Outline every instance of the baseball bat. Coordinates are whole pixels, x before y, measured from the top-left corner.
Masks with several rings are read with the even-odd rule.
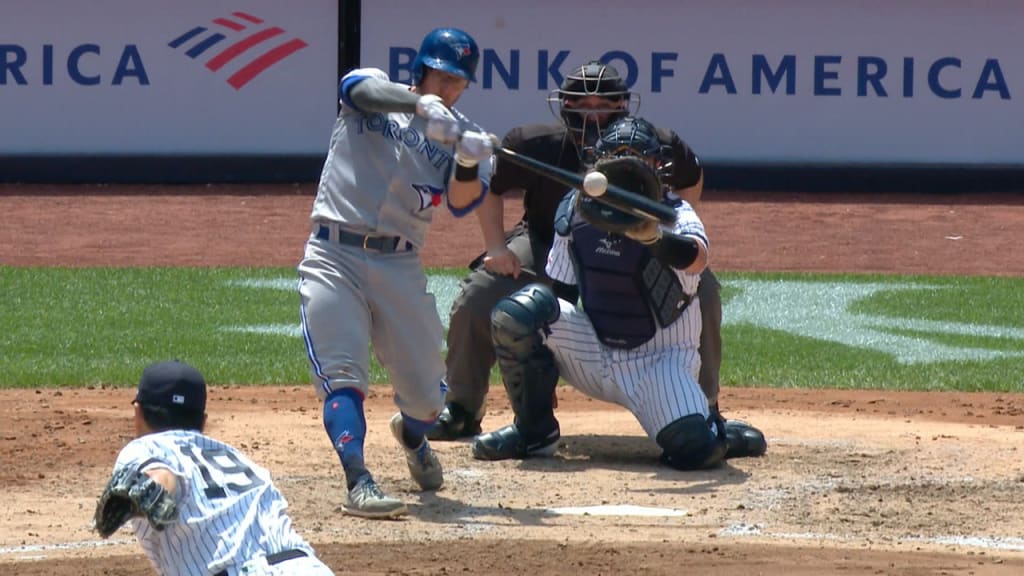
[[[673,208],[644,196],[609,183],[606,192],[598,197],[590,196],[598,201],[640,217],[660,222],[664,224],[675,224],[676,214]],[[584,195],[583,184],[584,176],[540,161],[536,159],[502,147],[495,142],[494,149],[495,154],[522,167],[562,184],[580,190]]]

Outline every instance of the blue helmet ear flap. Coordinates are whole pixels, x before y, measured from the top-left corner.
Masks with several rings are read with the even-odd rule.
[[[450,73],[463,78],[470,82],[476,82],[475,75],[479,60],[480,52],[475,40],[466,32],[455,28],[440,28],[432,31],[425,36],[412,66],[412,78],[414,84],[419,84],[422,79],[425,67],[431,68]]]

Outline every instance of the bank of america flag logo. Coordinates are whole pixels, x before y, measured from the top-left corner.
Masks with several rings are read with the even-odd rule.
[[[212,19],[210,26],[197,26],[174,39],[167,45],[176,50],[180,48],[190,58],[204,61],[205,67],[215,74],[227,68],[235,71],[227,77],[226,82],[238,90],[269,68],[307,46],[303,40],[289,36],[282,28],[266,25],[263,19],[244,12],[232,12],[230,16]]]

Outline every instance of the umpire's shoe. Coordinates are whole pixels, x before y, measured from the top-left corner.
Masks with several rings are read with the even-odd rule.
[[[423,490],[437,490],[443,485],[443,472],[442,465],[426,439],[415,449],[407,448],[403,441],[403,418],[401,412],[397,412],[390,421],[390,428],[393,435],[402,447],[405,454],[410,473],[413,478]]]
[[[405,515],[408,511],[404,502],[395,498],[385,495],[380,489],[370,474],[365,474],[357,482],[349,492],[347,501],[342,508],[343,512],[350,515],[367,518],[394,518]]]
[[[435,423],[428,431],[426,436],[429,440],[440,441],[453,441],[465,438],[472,438],[482,432],[481,421],[476,415],[457,403],[451,401],[443,410]]]
[[[762,431],[741,420],[725,420],[725,434],[727,446],[726,459],[748,457],[759,457],[765,454],[767,447],[766,438]]]
[[[490,461],[510,459],[523,459],[535,456],[550,456],[555,453],[560,439],[560,432],[557,428],[541,441],[529,443],[524,438],[515,424],[511,424],[492,432],[480,435],[475,438],[472,445],[473,456],[477,459]]]

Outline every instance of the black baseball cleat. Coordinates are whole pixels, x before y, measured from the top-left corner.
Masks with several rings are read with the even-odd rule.
[[[451,401],[445,407],[432,427],[427,430],[426,437],[431,441],[453,441],[466,438],[472,438],[482,432],[481,420],[476,418],[475,414],[470,412],[457,403]]]
[[[527,443],[514,423],[494,431],[475,437],[472,446],[473,457],[477,459],[490,461],[510,459],[523,459],[538,456],[550,456],[555,453],[560,439],[560,431],[556,429],[539,442]]]
[[[765,436],[760,430],[741,420],[726,420],[725,425],[725,432],[727,447],[725,459],[749,457],[759,457],[764,455],[767,449],[767,444]]]

